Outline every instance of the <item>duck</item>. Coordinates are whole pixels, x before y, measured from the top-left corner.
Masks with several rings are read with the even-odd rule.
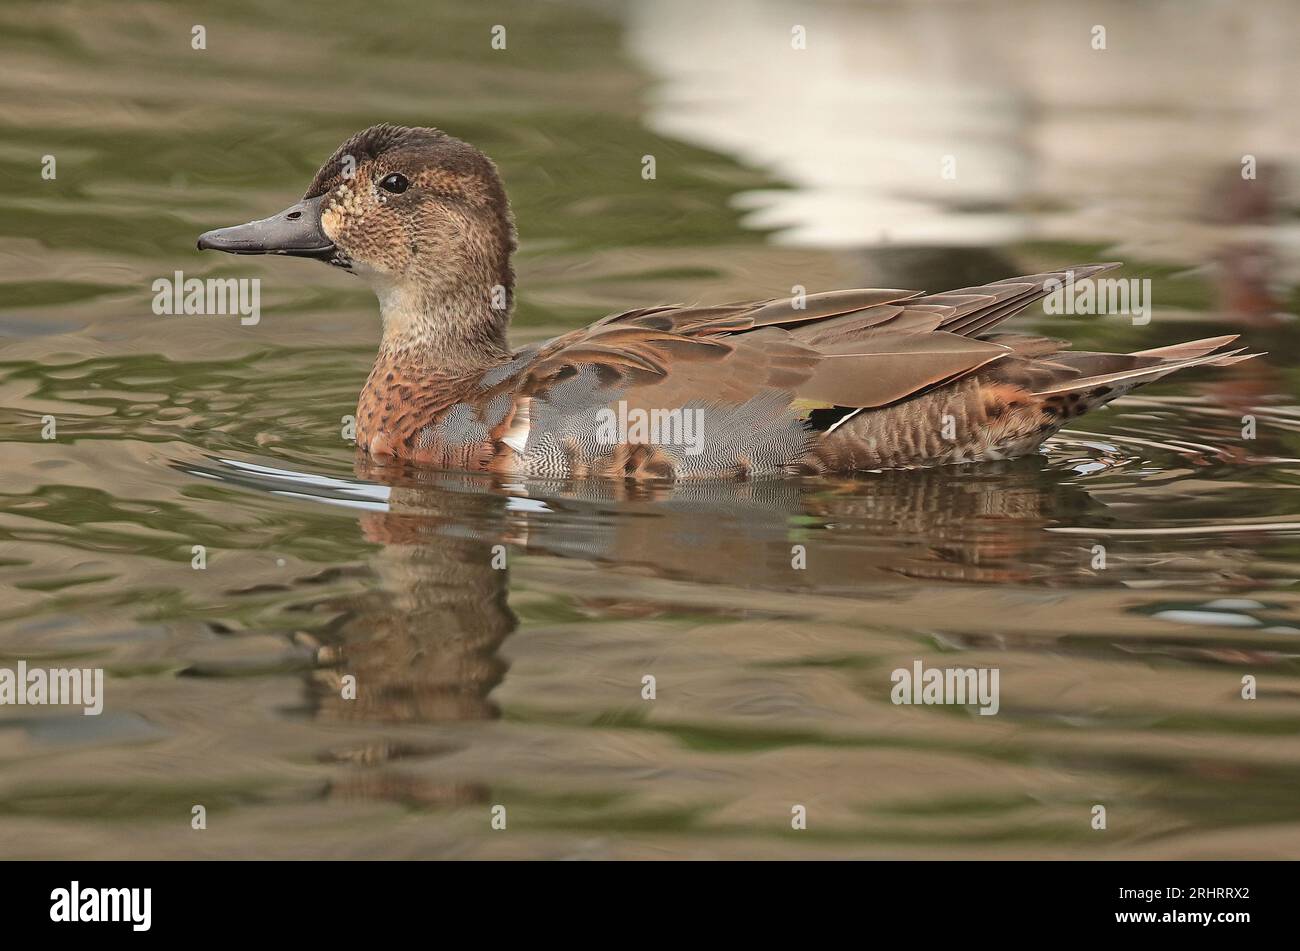
[[[357,450],[374,461],[545,478],[648,480],[839,474],[1004,460],[1034,453],[1067,422],[1176,371],[1201,365],[1226,366],[1257,355],[1231,346],[1237,336],[1219,336],[1130,353],[1073,352],[1066,341],[995,328],[1064,284],[1093,278],[1118,263],[1089,264],[935,293],[916,290],[859,288],[710,305],[654,305],[616,313],[549,340],[513,349],[507,335],[514,298],[517,231],[505,188],[494,163],[479,148],[435,128],[379,124],[351,136],[321,166],[301,200],[271,217],[203,233],[197,248],[237,254],[275,254],[317,259],[364,279],[377,295],[383,329],[374,365],[360,393],[355,419]]]

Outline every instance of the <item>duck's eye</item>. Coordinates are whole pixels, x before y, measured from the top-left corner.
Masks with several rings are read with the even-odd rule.
[[[379,182],[380,186],[387,191],[395,194],[399,194],[405,191],[409,187],[409,182],[407,178],[399,173],[392,173],[384,178]]]

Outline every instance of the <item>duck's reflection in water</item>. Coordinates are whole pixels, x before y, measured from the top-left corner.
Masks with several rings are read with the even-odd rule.
[[[975,582],[1033,578],[1044,570],[1044,547],[1058,544],[1041,530],[1054,519],[1076,517],[1092,503],[1086,492],[1043,473],[1040,458],[977,466],[879,472],[857,478],[641,485],[622,483],[531,483],[514,489],[549,508],[550,513],[521,513],[519,539],[529,550],[647,569],[654,575],[704,583],[769,589],[851,593],[864,585],[905,575]]]
[[[309,681],[314,713],[321,721],[374,725],[374,739],[330,752],[329,761],[354,764],[334,781],[332,794],[395,801],[424,808],[489,800],[472,764],[444,769],[439,754],[470,750],[474,737],[455,724],[499,718],[492,694],[508,674],[499,650],[518,623],[507,602],[511,576],[506,554],[539,590],[563,590],[569,607],[609,618],[672,599],[672,581],[799,593],[800,598],[878,596],[916,579],[973,584],[1057,585],[1089,575],[1089,541],[1047,530],[1106,518],[1104,506],[1069,472],[1032,458],[981,466],[873,473],[855,479],[645,484],[600,481],[511,484],[478,475],[394,469],[359,462],[359,477],[391,486],[386,511],[364,514],[359,521],[366,538],[380,546],[370,559],[377,589],[341,604],[337,621],[318,634],[320,663]],[[355,677],[355,699],[344,699],[345,676]],[[592,573],[574,561],[603,566]]]
[[[880,473],[854,480],[720,482],[645,484],[600,481],[508,484],[473,475],[386,469],[364,463],[358,475],[392,485],[387,511],[361,516],[365,538],[382,546],[371,561],[380,589],[354,602],[324,636],[320,657],[334,670],[357,677],[357,699],[343,700],[341,683],[322,677],[316,705],[320,717],[388,722],[490,719],[499,713],[488,696],[506,672],[496,650],[517,624],[507,604],[506,549],[638,568],[659,577],[778,590],[848,590],[901,575],[973,582],[1033,579],[1047,568],[1046,551],[1061,544],[1042,529],[1057,519],[1075,519],[1094,504],[1084,489],[1043,473],[1038,459],[1006,464]],[[618,600],[619,585],[612,567],[608,587],[583,594]]]
[[[370,561],[378,589],[341,606],[344,612],[319,636],[318,665],[310,681],[313,715],[322,720],[375,723],[393,726],[495,719],[501,712],[488,696],[501,681],[508,667],[497,650],[518,623],[507,604],[507,575],[503,553],[488,536],[468,528],[477,521],[499,519],[506,505],[502,497],[439,490],[394,488],[389,511],[364,514],[360,521],[365,538],[381,546]],[[333,785],[333,795],[386,799],[424,806],[484,801],[488,792],[478,784],[434,782],[400,769],[401,762],[455,751],[456,744],[381,740],[358,747],[331,751],[326,759],[363,766]]]

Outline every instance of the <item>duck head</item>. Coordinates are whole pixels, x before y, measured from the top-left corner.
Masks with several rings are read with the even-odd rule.
[[[410,128],[385,124],[372,127],[347,139],[323,165],[300,201],[271,217],[203,233],[197,247],[239,254],[276,254],[316,258],[364,278],[377,292],[384,324],[383,349],[392,357],[462,369],[493,363],[509,356],[505,333],[513,300],[512,254],[516,246],[515,228],[505,191],[493,162],[473,146],[433,128]]]

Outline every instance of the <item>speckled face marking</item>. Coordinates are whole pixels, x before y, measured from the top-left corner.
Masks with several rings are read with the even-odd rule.
[[[509,359],[505,333],[515,287],[510,259],[516,245],[514,226],[505,192],[492,162],[475,148],[436,129],[380,125],[348,138],[322,167],[305,195],[325,198],[320,227],[336,247],[338,263],[368,282],[377,294],[384,323],[381,351],[402,365],[435,367],[458,372]]]
[[[468,270],[512,289],[508,258],[514,247],[514,232],[506,197],[493,163],[475,148],[435,129],[376,126],[347,140],[323,166],[305,196],[329,195],[322,217],[323,229],[363,276],[371,276],[387,287],[416,276],[427,286],[440,287],[462,283]]]
[[[357,198],[356,191],[350,183],[344,182],[335,188],[330,194],[322,216],[322,225],[325,231],[337,245],[344,236],[348,221],[359,219],[363,213],[362,202]]]

